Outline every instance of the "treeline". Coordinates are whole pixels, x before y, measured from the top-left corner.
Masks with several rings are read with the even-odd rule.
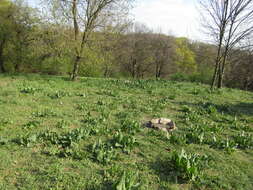
[[[21,1],[17,1],[11,2],[6,0],[0,2],[0,72],[5,73],[36,73],[56,75],[73,75],[73,64],[78,57],[78,76],[95,77],[128,78],[140,79],[153,78],[171,79],[175,80],[184,81],[200,82],[209,84],[212,80],[217,49],[216,45],[193,41],[186,38],[178,38],[155,32],[142,24],[131,24],[129,21],[118,24],[109,24],[96,30],[89,31],[89,37],[85,39],[85,46],[82,47],[82,52],[78,51],[77,46],[82,45],[82,40],[78,41],[78,37],[75,33],[71,24],[49,20],[38,10],[30,7]],[[249,90],[253,90],[253,52],[249,49],[234,49],[227,61],[225,86]],[[82,34],[86,31],[78,31]]]

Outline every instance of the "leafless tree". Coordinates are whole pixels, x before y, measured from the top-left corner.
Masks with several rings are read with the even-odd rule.
[[[238,46],[240,42],[246,39],[253,31],[253,0],[200,0],[201,10],[202,17],[204,18],[203,26],[207,31],[214,39],[218,47],[217,52],[215,63],[215,68],[211,87],[212,89],[217,85],[218,88],[221,88],[223,84],[223,80],[228,56],[229,56],[231,51],[234,47]]]
[[[155,75],[156,79],[161,78],[163,75],[168,74],[167,72],[172,69],[167,67],[173,62],[173,54],[175,54],[174,39],[160,33],[156,34],[153,34],[151,39],[152,41],[152,45],[154,57]]]
[[[106,25],[106,24],[115,25],[120,21],[114,16],[120,14],[125,14],[128,12],[129,4],[130,0],[46,0],[51,3],[55,16],[60,15],[65,17],[68,23],[68,24],[72,23],[73,27],[75,47],[75,53],[71,78],[73,80],[75,80],[78,74],[80,62],[83,57],[84,52],[88,45],[89,40],[92,33],[97,30]]]

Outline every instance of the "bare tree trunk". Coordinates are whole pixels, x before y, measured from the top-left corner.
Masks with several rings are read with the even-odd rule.
[[[228,50],[227,47],[224,53],[222,64],[221,63],[220,69],[218,83],[218,88],[222,88],[223,86],[223,82],[225,70],[225,67],[228,55]]]
[[[220,88],[222,88],[223,84],[224,72],[224,71],[221,67],[219,70],[218,83],[217,87]]]
[[[77,44],[78,41],[79,29],[77,21],[77,0],[73,0],[72,3],[72,13],[73,17],[74,31],[74,37]],[[76,57],[74,62],[73,69],[71,77],[71,80],[75,81],[78,74],[79,68],[80,57],[77,45],[76,43]]]
[[[104,73],[104,77],[107,78],[108,77],[109,69],[107,64],[106,64]]]
[[[76,78],[78,75],[79,68],[80,56],[76,56],[76,58],[74,64],[73,70],[72,73],[71,80],[74,80],[72,81],[76,80]]]
[[[218,72],[220,65],[220,58],[221,54],[220,56],[221,52],[221,40],[219,46],[216,59],[215,64],[215,68],[212,80],[211,88],[212,90],[214,89],[218,74]]]
[[[132,72],[132,78],[136,78],[136,62],[137,64],[136,59],[133,59],[132,62],[132,70],[131,68]]]
[[[20,72],[20,65],[21,64],[17,63],[15,65],[15,72],[18,73]]]
[[[216,60],[214,73],[212,81],[211,88],[213,90],[218,76],[221,71],[221,63],[220,63],[222,55],[221,50],[222,52],[222,44],[224,36],[226,25],[226,24],[223,20],[223,22],[220,33],[219,39],[218,50]],[[225,14],[224,16],[224,18],[227,13],[227,11],[223,14]],[[225,2],[226,4],[226,1]]]
[[[156,79],[160,78],[159,77],[159,73],[158,75],[159,71],[159,66],[157,62],[156,65]]]
[[[2,73],[6,72],[5,68],[4,67],[4,63],[2,55],[2,53],[0,50],[0,73]]]
[[[22,60],[22,52],[21,48],[18,48],[17,53],[18,54],[17,57],[15,65],[15,72],[18,73],[20,72],[20,63]]]
[[[161,78],[161,74],[163,69],[163,62],[162,64],[161,62],[157,64],[156,73],[156,79],[157,79]]]
[[[247,91],[248,90],[249,82],[249,77],[246,77],[244,80],[243,89]]]
[[[5,73],[3,72],[7,72],[6,71],[4,67],[3,50],[5,42],[5,40],[4,38],[0,44],[0,72]]]
[[[222,2],[222,6],[223,5],[219,11],[221,11],[221,15],[217,16],[219,17],[219,21],[215,20],[216,23],[219,23],[219,37],[218,48],[216,60],[215,64],[215,68],[212,81],[211,88],[213,90],[215,86],[217,78],[217,77],[221,71],[221,62],[220,64],[222,54],[221,53],[222,49],[222,45],[226,29],[227,25],[227,21],[228,9],[229,2],[230,1],[226,0]],[[219,6],[215,7],[218,8],[218,7]],[[217,2],[212,2],[215,3]],[[213,9],[213,6],[211,6],[212,7]],[[212,5],[212,3],[210,4]],[[218,5],[217,3],[216,5]],[[213,18],[215,18],[214,16]]]

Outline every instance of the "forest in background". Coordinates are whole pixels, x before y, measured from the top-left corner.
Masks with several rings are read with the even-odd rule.
[[[13,1],[4,0],[0,2],[0,72],[13,74],[24,73],[36,73],[54,75],[68,75],[73,78],[73,62],[75,67],[74,75],[89,77],[100,77],[138,79],[168,79],[182,81],[199,82],[209,84],[211,83],[215,66],[215,62],[218,46],[213,44],[195,41],[185,38],[179,38],[163,34],[160,32],[154,31],[143,24],[139,23],[134,23],[128,18],[130,6],[124,0],[119,4],[102,8],[98,6],[97,9],[86,9],[87,17],[85,21],[79,20],[77,12],[79,4],[74,10],[74,4],[62,4],[56,1],[51,1],[43,2],[47,10],[33,8],[24,2],[19,0]],[[245,90],[253,90],[253,52],[251,48],[244,48],[234,47],[227,59],[226,64],[226,72],[224,78],[224,85],[228,87],[239,88]],[[249,39],[247,43],[252,42]]]

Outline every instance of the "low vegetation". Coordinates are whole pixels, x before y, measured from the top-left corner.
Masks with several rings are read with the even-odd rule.
[[[110,189],[121,190],[150,189],[154,190],[167,189],[236,189],[251,190],[253,186],[253,110],[252,93],[226,88],[211,92],[208,86],[198,84],[158,80],[141,80],[129,81],[123,80],[83,78],[74,83],[65,78],[33,75],[25,76],[0,76],[0,189],[97,189]],[[178,129],[169,134],[143,126],[150,119],[158,117],[170,118],[175,121]]]

